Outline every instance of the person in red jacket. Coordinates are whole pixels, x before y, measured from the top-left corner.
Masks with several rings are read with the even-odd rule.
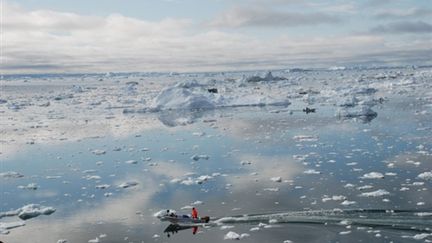
[[[193,207],[192,210],[192,214],[191,215],[193,219],[198,219],[198,213],[196,209],[196,208]]]

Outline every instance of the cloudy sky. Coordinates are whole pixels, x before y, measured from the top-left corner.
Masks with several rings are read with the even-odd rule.
[[[79,0],[69,1],[47,0],[1,0],[2,46],[1,73],[95,72],[158,71],[211,71],[309,67],[328,67],[336,65],[381,65],[432,64],[432,0],[364,0],[360,1],[338,0],[144,0]]]

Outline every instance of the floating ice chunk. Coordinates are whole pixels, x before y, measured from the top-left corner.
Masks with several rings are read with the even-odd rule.
[[[319,171],[317,171],[313,169],[310,169],[305,171],[302,173],[307,174],[321,174],[321,172]]]
[[[203,176],[198,176],[200,177],[196,178],[195,182],[198,184],[201,184],[213,178],[212,176],[206,175],[201,175]]]
[[[100,241],[98,237],[94,238],[96,239],[92,239],[87,242],[89,243],[99,243]]]
[[[97,172],[97,170],[86,170],[82,171],[82,173],[88,174]]]
[[[417,177],[424,180],[432,180],[432,171],[428,172],[424,172],[418,175]]]
[[[102,155],[106,153],[106,151],[97,149],[93,150],[92,149],[92,153],[96,155]]]
[[[249,230],[251,231],[258,231],[261,229],[258,227],[254,227]]]
[[[346,235],[351,233],[351,231],[342,231],[338,233],[341,235]]]
[[[25,226],[25,223],[21,221],[16,221],[18,222],[14,222],[0,223],[0,234],[7,234],[11,231],[8,230],[15,228],[23,226]]]
[[[0,177],[7,178],[20,178],[25,176],[17,172],[13,171],[6,171],[8,172],[4,172],[0,173]]]
[[[421,217],[425,217],[432,216],[432,212],[418,212],[420,213],[416,213],[414,214]]]
[[[67,243],[67,240],[65,239],[60,239],[56,242],[59,243]]]
[[[201,159],[209,160],[207,159],[211,158],[207,155],[193,155],[191,158],[192,160],[197,161]]]
[[[350,183],[346,183],[348,184],[344,185],[344,188],[351,188],[355,187],[355,185]]]
[[[246,160],[243,160],[239,163],[242,165],[248,165],[253,164],[251,162]]]
[[[188,177],[188,178],[180,182],[180,184],[186,185],[188,186],[196,184],[196,182],[190,177]]]
[[[294,136],[293,139],[300,142],[313,142],[318,141],[318,137],[317,136],[305,135],[296,135],[298,136]]]
[[[124,162],[127,164],[136,164],[139,162],[135,160],[128,160]]]
[[[264,191],[277,192],[279,191],[279,188],[275,187],[276,188],[265,188],[263,189]]]
[[[357,187],[357,190],[364,190],[373,188],[374,187],[370,185],[367,185],[363,186]]]
[[[346,199],[346,197],[342,195],[334,195],[331,197],[327,197],[327,196],[322,198],[322,201],[325,202],[332,200],[335,201],[341,201]]]
[[[276,219],[270,219],[269,222],[269,224],[277,224],[278,222],[278,220]]]
[[[174,179],[170,180],[170,183],[180,183],[181,181],[181,179],[177,178],[172,178]]]
[[[333,67],[329,67],[328,70],[331,71],[339,71],[346,70],[346,67],[342,66],[331,66]]]
[[[349,206],[357,203],[358,202],[345,200],[340,204],[344,206]]]
[[[192,135],[195,136],[201,137],[205,135],[207,133],[203,132],[193,132]]]
[[[36,190],[38,189],[38,185],[35,183],[29,183],[28,185],[24,186],[18,186],[18,188],[23,189],[32,190]]]
[[[205,204],[201,201],[196,201],[191,204],[193,205],[200,205]]]
[[[138,185],[138,182],[134,181],[126,181],[128,182],[124,182],[117,186],[120,188],[126,188],[133,187]]]
[[[383,179],[384,177],[385,176],[381,173],[377,172],[371,172],[366,174],[365,174],[360,178],[365,179]]]
[[[98,189],[106,189],[110,187],[110,185],[108,184],[99,184],[101,185],[96,185],[95,188]]]
[[[87,180],[99,180],[102,178],[100,176],[96,175],[86,175],[84,178]]]
[[[231,231],[229,232],[224,236],[224,240],[239,240],[241,239],[241,235],[235,232]]]
[[[273,177],[269,179],[272,181],[275,182],[282,182],[282,178],[280,177]]]
[[[428,233],[419,233],[421,234],[417,234],[413,236],[413,239],[418,240],[422,240],[430,236],[432,236],[432,234]]]
[[[380,189],[375,191],[362,193],[358,196],[365,197],[378,197],[386,195],[387,195],[391,194],[387,191],[383,189]]]
[[[52,207],[48,207],[42,206],[38,204],[28,204],[14,211],[17,216],[23,220],[25,220],[36,217],[40,215],[49,215],[55,212],[57,210],[56,209]]]

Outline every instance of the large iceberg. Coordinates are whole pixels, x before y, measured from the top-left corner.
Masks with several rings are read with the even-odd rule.
[[[193,80],[178,83],[164,89],[151,101],[149,106],[143,109],[138,110],[132,109],[125,109],[123,113],[146,112],[154,112],[168,110],[206,110],[225,107],[256,106],[266,106],[270,105],[277,106],[285,106],[290,104],[289,100],[283,97],[276,98],[260,93],[252,92],[249,90],[242,90],[242,88],[233,91],[228,89],[222,93],[209,92],[209,90],[205,85]]]

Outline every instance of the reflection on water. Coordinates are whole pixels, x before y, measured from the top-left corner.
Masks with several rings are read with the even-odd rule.
[[[432,169],[431,144],[431,129],[426,128],[431,115],[413,116],[412,111],[388,105],[377,109],[379,116],[367,123],[338,120],[331,108],[321,106],[316,113],[288,112],[273,113],[264,108],[226,109],[222,112],[194,113],[183,116],[171,113],[160,114],[159,119],[167,126],[146,130],[139,130],[131,136],[103,136],[49,145],[29,145],[13,156],[2,156],[2,171],[17,171],[25,176],[21,178],[1,178],[1,211],[7,211],[31,203],[55,207],[57,212],[49,216],[42,216],[26,221],[26,226],[10,230],[10,234],[0,236],[4,242],[26,242],[30,234],[34,242],[56,242],[60,239],[66,239],[70,242],[86,242],[96,238],[102,242],[152,242],[156,241],[197,242],[220,242],[229,231],[249,235],[242,239],[249,242],[282,242],[286,240],[297,242],[323,242],[383,241],[408,242],[423,236],[412,227],[430,235],[430,211],[432,199],[430,180],[419,178],[419,174]],[[198,228],[195,235],[191,226],[166,225],[151,215],[162,208],[172,208],[188,214],[192,206],[197,207],[200,214],[220,219],[231,217],[220,225]],[[381,209],[385,211],[358,211],[354,214],[316,214],[312,212],[348,212],[347,209]],[[150,114],[135,114],[133,119],[144,124],[155,118]],[[118,187],[122,182],[136,181],[139,185],[129,188]],[[39,185],[36,191],[19,188],[32,183]],[[396,210],[408,211],[409,215]],[[399,113],[398,120],[392,117]],[[95,154],[95,149],[104,152]],[[237,223],[243,216],[244,222]]]

